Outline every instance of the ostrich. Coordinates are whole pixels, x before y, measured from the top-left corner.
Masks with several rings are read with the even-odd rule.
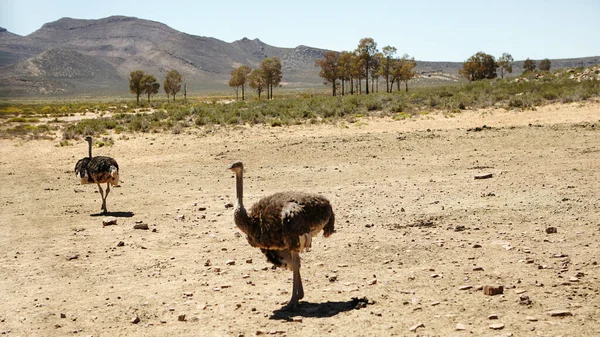
[[[86,136],[85,139],[88,143],[89,151],[88,157],[82,158],[77,162],[74,170],[76,174],[81,180],[81,184],[86,184],[97,183],[102,199],[102,210],[105,215],[107,213],[106,200],[110,190],[110,185],[117,186],[119,181],[119,168],[117,163],[112,157],[100,156],[92,157],[92,136]],[[107,183],[106,194],[104,193],[100,183]]]
[[[331,205],[325,197],[318,195],[292,191],[277,193],[263,198],[251,207],[248,213],[243,204],[243,175],[244,167],[242,162],[238,161],[232,164],[228,169],[234,172],[236,177],[236,203],[234,211],[234,220],[236,225],[247,237],[247,241],[251,246],[259,248],[266,256],[268,261],[280,268],[293,270],[293,283],[292,296],[286,308],[293,310],[298,305],[298,301],[304,297],[304,293],[300,273],[300,258],[299,253],[304,250],[309,251],[311,247],[312,237],[317,235],[322,229],[325,237],[329,237],[334,231],[334,215]]]

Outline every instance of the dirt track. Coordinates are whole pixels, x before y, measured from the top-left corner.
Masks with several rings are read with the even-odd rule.
[[[98,212],[102,202],[95,186],[79,184],[72,170],[76,161],[87,154],[85,141],[70,147],[56,147],[56,141],[0,140],[0,221],[4,233],[0,238],[0,332],[8,336],[105,336],[128,335],[151,336],[249,336],[272,333],[277,336],[390,336],[498,336],[591,336],[600,334],[600,241],[600,103],[553,106],[523,112],[489,111],[467,112],[451,117],[432,115],[409,121],[366,119],[356,124],[222,129],[207,134],[198,130],[178,135],[145,134],[114,136],[115,146],[94,149],[94,155],[111,155],[120,163],[122,184],[108,196],[108,210],[118,217],[118,225],[102,227],[103,216],[89,216]],[[245,200],[248,206],[269,193],[287,189],[317,192],[329,197],[336,213],[336,233],[329,238],[315,237],[312,252],[303,255],[302,274],[306,296],[294,315],[279,310],[291,296],[291,271],[272,270],[258,250],[249,246],[233,224],[232,209],[224,206],[234,199],[234,180],[226,165],[239,158],[246,163]],[[486,296],[480,288],[486,285],[504,285],[503,295]],[[150,231],[132,229],[136,221],[148,224]],[[552,310],[566,310],[570,316],[550,316]],[[491,179],[473,179],[476,175],[492,173]],[[546,234],[548,227],[555,227],[558,233]],[[136,325],[130,322],[136,315],[140,320]]]

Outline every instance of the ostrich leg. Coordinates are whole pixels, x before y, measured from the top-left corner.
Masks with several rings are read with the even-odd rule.
[[[106,201],[109,193],[110,191],[110,184],[108,181],[107,186],[106,193],[105,195],[103,207],[104,208],[104,212],[107,213]]]
[[[101,183],[97,183],[99,190],[100,193],[102,198],[102,206],[101,210],[105,213],[106,213],[106,204],[105,199],[104,192],[100,184]]]
[[[292,260],[293,278],[293,285],[292,296],[286,308],[292,310],[297,307],[299,299],[303,297],[303,293],[301,281],[300,270],[299,272],[300,266],[300,258],[298,252],[291,251]]]

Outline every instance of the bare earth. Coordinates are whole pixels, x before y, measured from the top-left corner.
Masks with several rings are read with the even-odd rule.
[[[68,147],[57,147],[57,141],[0,140],[0,267],[0,333],[7,336],[253,336],[257,335],[294,336],[473,336],[600,336],[600,103],[545,106],[535,111],[468,111],[452,116],[433,114],[410,120],[364,119],[354,124],[283,127],[244,127],[220,129],[208,133],[197,128],[183,135],[159,134],[114,135],[115,146],[94,148],[94,154],[113,156],[120,164],[121,187],[114,188],[108,198],[108,210],[118,217],[117,225],[102,227],[101,200],[95,185],[81,185],[72,171],[76,161],[88,154],[84,140]],[[321,193],[330,199],[336,213],[336,232],[329,238],[315,237],[312,252],[303,254],[302,274],[306,296],[294,314],[280,310],[290,298],[292,272],[271,269],[258,249],[250,247],[233,224],[232,213],[235,180],[226,167],[236,159],[246,164],[245,197],[248,206],[270,193],[286,189]],[[482,286],[502,285],[505,292],[494,296],[485,295]],[[133,229],[137,221],[150,225],[148,230]],[[492,179],[473,179],[478,175],[492,173]],[[492,128],[467,131],[485,125]],[[558,309],[564,316],[550,315]],[[558,233],[545,233],[552,226]]]

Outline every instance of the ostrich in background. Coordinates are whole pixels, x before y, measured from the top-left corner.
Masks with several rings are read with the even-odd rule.
[[[107,213],[106,200],[110,190],[110,185],[117,186],[119,182],[119,168],[117,163],[112,157],[100,156],[92,157],[92,136],[86,136],[85,139],[88,143],[89,153],[88,157],[80,159],[76,164],[75,169],[75,173],[81,180],[81,184],[88,184],[97,183],[102,199],[102,210],[105,215]],[[100,183],[107,183],[106,194],[104,193]]]
[[[236,177],[236,203],[234,211],[234,220],[237,227],[245,234],[250,245],[259,248],[266,256],[268,261],[278,267],[293,270],[293,285],[292,296],[286,309],[295,309],[299,300],[303,298],[304,294],[300,272],[300,258],[299,253],[304,250],[309,251],[313,237],[323,230],[325,237],[329,237],[334,231],[334,213],[328,200],[323,196],[293,191],[277,193],[263,198],[251,207],[248,213],[243,204],[243,163],[238,161],[232,164],[228,169],[234,172]]]

